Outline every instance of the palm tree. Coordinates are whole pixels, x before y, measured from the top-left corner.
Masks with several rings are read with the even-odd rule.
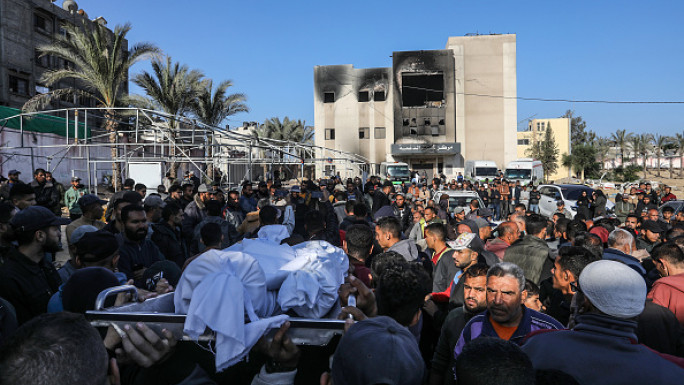
[[[175,178],[180,164],[175,158],[176,153],[175,142],[176,131],[179,119],[192,110],[193,104],[203,88],[202,80],[204,75],[199,70],[191,70],[186,66],[177,62],[173,63],[171,57],[167,56],[164,60],[158,59],[152,60],[152,73],[144,71],[136,76],[133,81],[144,90],[152,105],[171,116],[168,120],[168,124],[174,144],[169,145],[172,162],[170,170],[171,176]],[[145,100],[138,99],[137,103],[145,103]]]
[[[677,154],[679,155],[680,165],[680,176],[682,175],[682,171],[684,168],[684,162],[682,162],[682,158],[684,157],[684,134],[680,133],[677,133],[674,139],[675,140],[675,144],[677,148]]]
[[[298,142],[302,144],[312,144],[313,142],[314,132],[312,126],[306,126],[304,121],[298,120],[291,120],[287,117],[284,118],[282,122],[277,117],[275,118],[267,119],[264,123],[257,128],[253,130],[252,135],[256,138],[266,138],[287,141]]]
[[[611,140],[615,146],[619,147],[621,158],[621,164],[623,168],[625,167],[624,154],[629,141],[633,137],[633,133],[628,133],[624,130],[617,130],[616,133],[611,134]]]
[[[641,147],[641,136],[637,135],[632,135],[632,136],[629,140],[629,147],[632,151],[632,164],[637,165],[638,167],[639,159],[639,150]]]
[[[203,82],[200,92],[192,104],[192,111],[199,121],[209,126],[218,126],[229,116],[235,115],[240,112],[247,112],[250,110],[245,103],[246,99],[245,95],[240,93],[232,94],[227,93],[228,89],[234,84],[229,80],[223,81],[214,90],[212,80],[208,79]],[[214,176],[214,170],[213,165],[207,165],[207,174],[211,180]],[[213,146],[209,145],[208,158],[213,157]]]
[[[643,158],[644,178],[647,178],[647,173],[646,158],[648,154],[651,150],[653,145],[653,134],[643,133],[645,134],[640,134],[640,138],[639,153]]]
[[[601,169],[605,169],[605,161],[610,150],[610,144],[608,139],[602,137],[598,137],[595,148],[596,148],[596,154],[601,163]]]
[[[116,131],[119,125],[114,107],[125,105],[129,69],[136,63],[160,53],[159,49],[153,45],[146,43],[137,44],[127,50],[125,46],[126,37],[131,28],[130,24],[115,27],[113,33],[97,23],[88,26],[84,20],[81,25],[66,23],[66,35],[56,34],[50,44],[42,45],[38,47],[41,56],[51,55],[74,63],[74,67],[46,71],[40,80],[49,87],[60,84],[63,80],[74,79],[82,85],[81,89],[70,87],[56,89],[36,96],[27,101],[23,107],[24,111],[35,111],[44,108],[52,102],[66,96],[80,96],[95,99],[99,107],[104,109],[105,122],[104,127],[109,134],[112,160],[118,158]],[[114,188],[118,190],[121,186],[121,163],[113,161],[112,166]]]
[[[654,137],[654,149],[658,165],[658,172],[657,176],[660,177],[661,166],[659,165],[661,164],[660,160],[662,155],[666,155],[666,150],[672,147],[672,141],[671,137],[664,135],[656,134]]]

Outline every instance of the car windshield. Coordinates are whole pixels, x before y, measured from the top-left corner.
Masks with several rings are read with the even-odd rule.
[[[406,166],[388,166],[387,169],[387,173],[389,176],[398,177],[409,177],[410,173],[408,167]]]
[[[479,167],[477,168],[476,169],[476,174],[477,176],[486,177],[496,177],[497,175],[497,169],[494,167]]]
[[[582,191],[586,191],[588,197],[592,197],[593,189],[586,187],[561,187],[561,189],[564,199],[571,200],[577,200],[581,195]]]
[[[531,170],[529,169],[507,169],[505,173],[505,177],[508,179],[529,179],[531,175]]]

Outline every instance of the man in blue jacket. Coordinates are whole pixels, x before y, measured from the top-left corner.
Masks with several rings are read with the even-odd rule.
[[[551,317],[528,308],[523,305],[528,293],[525,289],[525,279],[523,270],[515,264],[503,262],[492,266],[487,273],[487,287],[486,291],[487,311],[472,318],[465,327],[454,349],[454,357],[457,358],[468,342],[482,336],[499,338],[521,344],[528,333],[535,331],[549,329],[563,329],[563,325]]]
[[[682,361],[670,356],[662,355],[638,343],[635,331],[637,327],[636,317],[642,313],[646,298],[646,284],[641,276],[629,266],[616,261],[603,260],[590,263],[580,274],[576,297],[578,308],[573,330],[556,331],[529,335],[522,348],[532,362],[535,370],[559,370],[572,376],[580,384],[642,384],[646,383],[669,384],[681,384],[684,377],[684,370],[675,362]]]

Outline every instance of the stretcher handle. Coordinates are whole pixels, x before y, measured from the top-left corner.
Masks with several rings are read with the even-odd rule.
[[[95,310],[98,311],[103,310],[105,302],[108,297],[115,296],[121,293],[130,293],[134,302],[137,302],[138,298],[138,293],[136,287],[132,285],[122,285],[108,288],[99,293],[96,299],[95,306]]]

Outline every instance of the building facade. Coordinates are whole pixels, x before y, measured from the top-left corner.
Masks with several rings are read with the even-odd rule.
[[[446,49],[441,50],[392,52],[392,68],[357,69],[350,65],[316,66],[314,70],[315,145],[357,153],[366,158],[371,165],[369,172],[377,174],[379,163],[387,161],[399,161],[408,163],[411,169],[431,176],[443,173],[450,177],[463,170],[466,159],[494,160],[500,168],[516,157],[516,35],[477,35],[449,38]],[[331,164],[317,168],[317,176],[334,173],[345,176],[346,170],[336,169],[334,159]]]
[[[572,177],[570,168],[562,166],[562,158],[564,154],[571,154],[571,121],[567,118],[552,118],[550,119],[533,119],[528,122],[528,126],[526,130],[517,132],[517,154],[518,158],[526,158],[531,156],[527,152],[536,142],[544,140],[547,131],[551,129],[554,140],[559,150],[558,165],[556,172],[548,176],[549,181],[557,181],[564,178]]]

